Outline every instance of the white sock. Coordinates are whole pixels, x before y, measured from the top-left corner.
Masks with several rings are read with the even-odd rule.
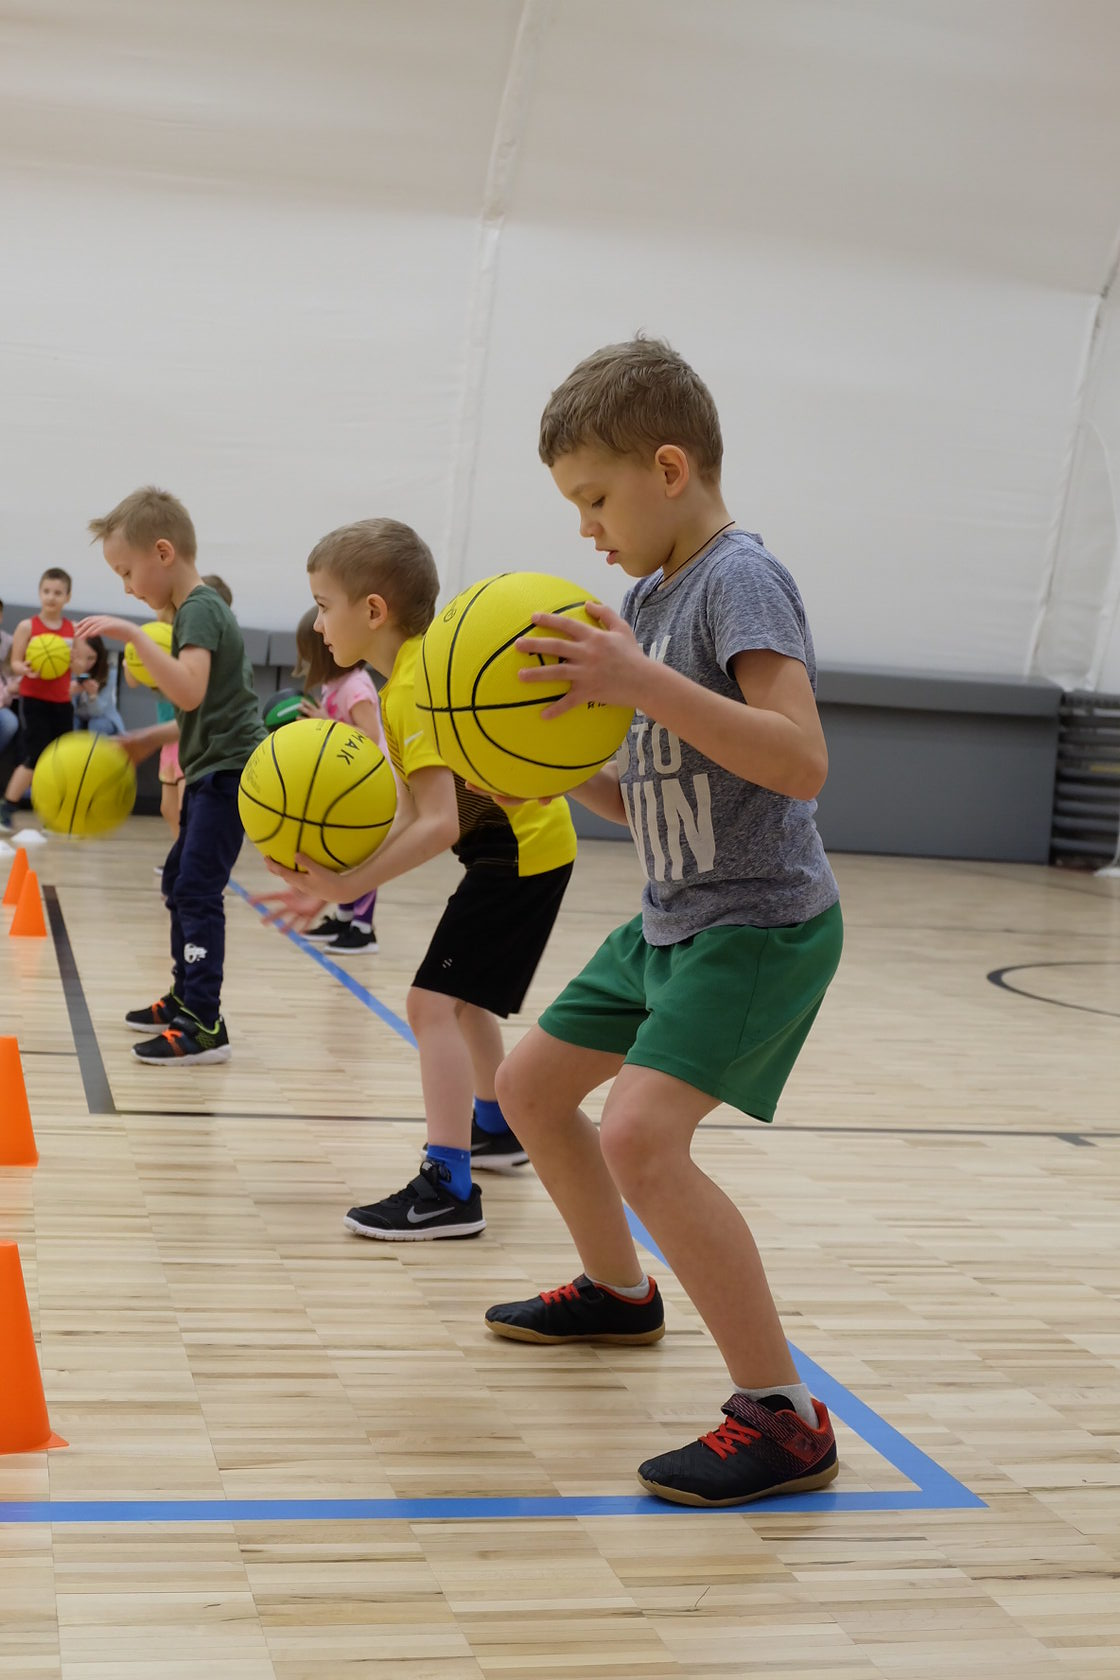
[[[793,1383],[761,1388],[749,1388],[737,1387],[735,1391],[752,1399],[759,1400],[772,1396],[780,1395],[788,1398],[792,1408],[800,1418],[814,1429],[818,1428],[818,1421],[808,1386],[803,1383]]]
[[[607,1283],[589,1276],[589,1281],[598,1287],[606,1290],[624,1299],[635,1301],[643,1301],[648,1294],[650,1286],[648,1278],[644,1273],[640,1283],[634,1286],[619,1286]]]

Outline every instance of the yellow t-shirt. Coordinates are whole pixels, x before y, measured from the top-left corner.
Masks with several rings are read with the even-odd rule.
[[[500,869],[526,877],[571,864],[576,854],[576,837],[566,799],[560,798],[546,806],[534,801],[506,811],[487,796],[469,793],[462,778],[453,771],[460,824],[459,840],[452,849],[465,865]],[[380,694],[381,715],[391,763],[405,785],[415,771],[430,767],[447,767],[425,732],[415,702],[415,675],[422,637],[418,635],[405,642],[398,651],[391,673]]]

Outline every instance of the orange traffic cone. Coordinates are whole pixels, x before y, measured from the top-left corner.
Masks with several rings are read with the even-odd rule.
[[[50,1430],[18,1249],[14,1242],[0,1242],[0,1367],[4,1372],[4,1382],[0,1386],[0,1454],[38,1451],[69,1444]]]
[[[21,847],[17,851],[12,863],[2,901],[5,906],[15,906],[18,902],[20,891],[28,869],[27,851]]]
[[[0,1166],[35,1166],[39,1157],[32,1128],[17,1038],[3,1035],[0,1039]]]
[[[28,869],[21,889],[17,906],[9,932],[12,936],[35,937],[46,937],[46,929],[36,872]]]

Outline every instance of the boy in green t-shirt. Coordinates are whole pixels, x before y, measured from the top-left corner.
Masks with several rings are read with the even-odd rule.
[[[169,605],[176,608],[170,653],[126,621],[102,614],[84,620],[77,633],[129,642],[174,710],[175,719],[121,738],[137,763],[177,737],[185,786],[178,837],[163,868],[162,889],[171,915],[172,989],[154,1004],[128,1012],[125,1025],[150,1036],[134,1047],[134,1055],[147,1067],[226,1061],[231,1051],[220,1007],[225,935],[223,894],[244,838],[237,803],[241,770],[265,734],[239,627],[224,599],[198,575],[195,530],[185,507],[169,493],[150,487],[135,491],[108,514],[90,522],[90,530],[102,543],[105,558],[127,591],[157,612]]]

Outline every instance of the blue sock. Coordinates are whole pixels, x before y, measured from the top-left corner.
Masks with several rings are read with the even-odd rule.
[[[427,1158],[438,1162],[449,1176],[440,1175],[452,1195],[463,1202],[470,1197],[472,1187],[469,1149],[459,1149],[446,1146],[436,1146],[428,1144],[426,1151]]]
[[[474,1119],[481,1130],[492,1135],[500,1135],[511,1130],[497,1101],[488,1101],[474,1097]]]

